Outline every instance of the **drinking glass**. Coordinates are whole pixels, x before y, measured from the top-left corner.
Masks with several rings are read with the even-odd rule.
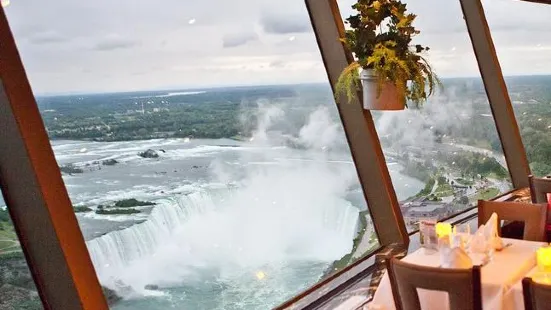
[[[470,242],[472,238],[470,227],[471,226],[467,223],[464,223],[454,226],[454,234],[460,236],[461,242],[461,246],[466,250],[468,249]]]

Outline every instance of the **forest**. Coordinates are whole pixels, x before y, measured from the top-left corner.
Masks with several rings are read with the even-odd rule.
[[[165,91],[38,97],[38,103],[51,139],[67,139],[105,141],[115,141],[178,137],[203,138],[229,138],[242,139],[250,136],[257,124],[259,110],[263,105],[286,104],[289,112],[299,109],[311,110],[332,100],[330,88],[325,84],[294,85],[218,88],[185,92]],[[451,113],[458,114],[446,116],[457,120],[431,126],[436,144],[454,142],[478,147],[502,153],[501,145],[480,78],[443,79],[445,89],[453,93],[448,101],[437,104],[451,105]],[[547,87],[551,82],[551,76],[507,77],[507,84],[532,171],[536,175],[541,176],[551,173],[551,135],[547,134],[551,126],[551,90]],[[308,114],[304,113],[288,113],[285,117],[295,118],[289,123],[299,126]],[[385,140],[397,139],[401,133],[382,137],[383,147],[393,144]],[[460,119],[463,111],[469,111],[468,119]],[[335,109],[334,118],[339,118]]]

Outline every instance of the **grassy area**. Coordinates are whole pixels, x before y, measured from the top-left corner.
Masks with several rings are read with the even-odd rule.
[[[17,240],[17,237],[12,225],[6,222],[0,222],[0,240]]]
[[[475,184],[476,183],[472,180],[470,180],[462,178],[457,178],[459,179],[454,180],[458,183],[462,185],[469,186],[471,186]]]
[[[12,252],[0,255],[0,264],[4,263],[6,261],[10,260],[25,259],[24,255],[22,251],[18,251],[16,252]]]
[[[151,206],[156,205],[156,203],[145,201],[140,201],[136,199],[132,198],[133,199],[126,199],[115,202],[114,205],[99,205],[94,213],[105,215],[128,214],[132,214],[141,213],[141,211],[133,207],[146,206]],[[82,211],[75,211],[78,212],[83,212],[90,211],[84,206]]]
[[[134,214],[141,213],[141,211],[133,208],[123,208],[125,209],[117,208],[106,209],[104,208],[98,208],[95,212],[96,214],[107,215],[113,215],[130,214]]]
[[[8,240],[0,240],[0,251],[1,251],[6,248],[14,246],[14,241]]]
[[[495,173],[489,173],[491,174],[487,174],[486,177],[488,178],[500,180],[504,180],[506,179],[508,175],[499,175]]]
[[[447,183],[439,183],[434,194],[435,194],[436,197],[443,197],[450,196],[454,194],[454,191],[451,185]]]
[[[11,223],[6,222],[4,221],[0,221],[0,254],[3,254],[3,252],[15,251],[20,249],[17,236]]]
[[[352,256],[356,251],[358,247],[363,239],[366,231],[367,226],[367,222],[366,217],[369,211],[362,211],[359,213],[360,225],[360,231],[356,237],[353,241],[353,247],[351,251],[340,259],[336,261],[332,264],[332,272],[338,271],[344,268],[354,261]],[[371,236],[372,239],[376,236]],[[366,250],[370,251],[371,249]]]
[[[500,193],[499,189],[495,188],[489,188],[478,192],[472,199],[472,201],[484,200],[488,200],[493,198],[499,195]]]
[[[126,199],[115,202],[115,204],[114,206],[118,208],[128,208],[140,206],[150,206],[155,205],[155,203],[146,201],[141,201],[131,198],[133,199]]]
[[[426,196],[430,194],[435,183],[435,179],[434,178],[430,178],[423,189],[418,193],[414,196],[407,199],[413,198],[416,198]]]

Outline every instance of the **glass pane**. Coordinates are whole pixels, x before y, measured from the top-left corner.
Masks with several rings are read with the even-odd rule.
[[[551,33],[549,16],[551,12],[551,6],[547,5],[524,2],[506,1],[500,1],[496,3],[490,2],[484,4],[488,22],[490,27],[496,50],[506,82],[530,165],[533,174],[541,177],[551,174],[551,137],[549,133],[551,126],[551,92],[549,92],[549,86],[551,82],[551,59],[549,52],[551,48]]]
[[[43,307],[26,261],[13,226],[6,204],[3,199],[3,196],[0,191],[0,309],[28,310],[43,309]]]
[[[474,205],[478,199],[489,199],[511,189],[510,180],[498,135],[480,77],[476,61],[458,1],[446,2],[403,1],[410,12],[417,15],[414,25],[421,32],[412,43],[430,47],[427,58],[442,81],[443,88],[419,109],[408,109],[396,112],[373,112],[377,129],[396,191],[402,206],[402,211],[409,230],[417,229],[419,218],[444,218]],[[355,1],[339,0],[343,20],[353,13],[351,6]]]
[[[51,3],[12,1],[7,12],[77,216],[101,284],[108,289],[113,309],[267,309],[280,303],[373,250],[378,243],[345,138],[304,4],[288,0],[275,4],[271,1],[228,2],[222,0],[206,3],[173,0],[158,7],[144,1],[55,2]]]

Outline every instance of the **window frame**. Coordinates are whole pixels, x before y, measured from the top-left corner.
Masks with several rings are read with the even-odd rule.
[[[463,14],[473,47],[498,134],[505,155],[507,166],[514,188],[509,192],[500,195],[491,200],[504,201],[511,197],[515,191],[528,187],[528,175],[531,174],[525,150],[496,52],[483,9],[481,0],[459,0],[461,5]],[[346,49],[338,39],[344,32],[344,26],[338,7],[337,0],[305,0],[330,82],[334,85],[343,68],[353,60],[352,53]],[[400,230],[404,219],[398,206],[397,212],[391,198],[387,203],[372,204],[369,199],[369,193],[376,185],[362,182],[362,165],[367,161],[364,156],[360,162],[354,157],[355,162],[377,233],[380,236],[390,235],[392,231]],[[294,309],[310,309],[326,294],[330,294],[327,290],[319,292],[316,290],[352,271],[366,261],[371,261],[373,256],[382,248],[393,242],[380,242],[379,248],[346,268],[274,309],[281,310],[292,307]],[[382,153],[381,146],[369,111],[363,111],[367,122],[369,139],[378,143],[377,150],[369,150],[376,155]],[[347,105],[347,98],[335,98],[346,133],[349,126],[354,126],[342,111],[348,106],[358,104],[357,100]],[[471,207],[447,217],[444,221],[466,215],[470,218],[476,217],[475,207]],[[352,154],[363,146],[365,140],[356,140],[347,136]],[[348,274],[346,283],[353,283],[357,276],[373,269],[371,265],[352,274]],[[376,161],[380,174],[389,173],[384,159]],[[301,304],[302,298],[309,298],[308,293],[321,295],[305,306]],[[335,64],[336,60],[341,61],[346,58],[347,64]],[[551,4],[549,0],[535,0],[532,2],[541,2]],[[394,212],[393,216],[384,216],[390,209]],[[412,231],[409,235],[415,235],[418,231]],[[363,98],[360,93],[356,98]],[[393,193],[395,188],[390,184]],[[398,218],[394,222],[391,218]],[[335,31],[339,34],[336,38]]]
[[[498,134],[505,157],[508,169],[514,188],[523,188],[529,186],[528,177],[531,173],[525,149],[521,137],[520,132],[503,75],[492,37],[485,15],[483,6],[480,0],[459,0],[477,61],[477,62]]]
[[[29,83],[3,8],[0,7],[0,151],[0,185],[16,232],[42,302],[45,309],[91,309],[98,310],[109,309],[94,269],[59,169],[45,128]]]
[[[0,106],[0,138],[0,149],[9,150],[9,154],[0,155],[0,184],[19,239],[45,309],[109,309],[93,266],[50,144],[47,133],[30,86],[3,8],[0,8]],[[339,288],[369,271],[369,262],[382,247],[394,243],[409,244],[409,237],[382,150],[371,113],[364,110],[358,98],[349,104],[344,95],[335,99],[351,152],[381,247],[298,295],[275,309],[283,309],[322,289],[313,300]],[[470,36],[514,187],[518,189],[528,186],[529,166],[503,76],[480,0],[459,0]],[[305,0],[306,5],[329,80],[333,89],[340,73],[353,59],[351,54],[338,39],[344,32],[344,26],[336,0]],[[540,3],[551,4],[550,0],[523,0]],[[328,284],[334,285],[328,290],[322,287]],[[341,283],[335,282],[344,277],[348,279]],[[473,211],[468,209],[461,213]]]

